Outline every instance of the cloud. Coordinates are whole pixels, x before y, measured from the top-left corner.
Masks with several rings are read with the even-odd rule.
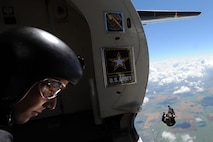
[[[183,142],[194,142],[192,141],[196,139],[196,137],[192,137],[188,134],[185,134],[181,136]]]
[[[181,88],[173,92],[173,94],[181,94],[186,93],[191,91],[191,89],[190,88],[185,86],[181,86]]]
[[[173,133],[164,131],[162,134],[162,138],[169,140],[171,142],[173,142],[176,138],[176,137]]]
[[[148,85],[147,89],[149,89],[149,92],[157,91],[157,87],[155,87],[155,91],[153,86],[158,86],[159,89],[163,87],[168,87],[168,85],[173,85],[173,88],[178,87],[179,89],[180,90],[174,89],[173,92],[174,94],[183,93],[190,91],[195,93],[204,91],[204,81],[213,79],[213,57],[205,57],[200,58],[193,58],[174,60],[176,59],[166,61],[152,62],[150,64],[149,76]]]
[[[174,142],[179,138],[181,138],[182,141],[180,142],[194,142],[194,141],[196,138],[196,136],[193,137],[188,134],[184,134],[177,138],[176,135],[170,132],[168,132],[164,131],[162,134],[162,138],[163,138],[169,141],[170,142]]]
[[[195,120],[196,122],[200,122],[203,121],[200,117],[196,117]]]

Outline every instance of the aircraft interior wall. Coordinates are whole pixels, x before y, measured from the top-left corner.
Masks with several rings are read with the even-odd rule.
[[[84,58],[85,66],[82,79],[76,86],[68,85],[66,89],[59,95],[56,109],[52,111],[48,111],[42,114],[29,123],[25,125],[26,127],[19,126],[15,128],[16,137],[24,142],[29,140],[24,138],[26,134],[33,138],[38,134],[48,140],[48,136],[53,134],[52,141],[69,140],[75,140],[79,142],[85,142],[86,140],[92,142],[100,141],[107,142],[134,142],[139,138],[133,126],[135,114],[140,111],[145,92],[148,75],[148,51],[144,33],[138,16],[130,0],[105,1],[95,0],[87,1],[81,0],[18,0],[3,0],[0,4],[2,11],[0,15],[0,29],[9,28],[15,26],[32,26],[40,28],[50,32],[57,36],[70,46],[76,54]],[[121,52],[126,54],[129,59],[129,75],[125,76],[125,70],[115,75],[118,79],[121,75],[125,79],[130,79],[125,82],[121,81],[117,83],[111,83],[106,81],[106,71],[104,58],[108,50],[110,56],[112,51],[113,53]],[[117,16],[122,24],[121,29],[117,31],[113,32],[107,29],[107,14],[111,14]]]

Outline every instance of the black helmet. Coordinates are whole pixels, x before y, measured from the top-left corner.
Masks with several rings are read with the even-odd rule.
[[[79,81],[82,75],[82,68],[80,63],[77,57],[70,47],[58,38],[51,34],[43,30],[37,28],[31,27],[16,27],[0,32],[1,66],[1,82],[2,82],[0,98],[0,107],[9,107],[24,97],[29,89],[37,82],[43,79],[52,77],[57,78],[67,79],[70,83],[75,84]]]

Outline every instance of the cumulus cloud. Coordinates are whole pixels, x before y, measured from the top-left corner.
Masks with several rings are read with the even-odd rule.
[[[181,142],[194,142],[194,141],[196,138],[196,136],[193,136],[193,137],[188,134],[184,134],[177,137],[176,135],[170,132],[164,131],[162,134],[162,138],[168,140],[170,142],[174,142],[179,138],[181,138]]]
[[[171,142],[173,142],[176,138],[175,134],[172,134],[174,133],[164,131],[162,134],[162,138],[169,140]]]
[[[180,86],[182,87],[177,90],[172,93],[174,94],[180,94],[190,92],[192,90],[190,88],[185,86]]]
[[[196,122],[200,122],[203,121],[200,117],[196,117],[195,120]]]
[[[181,136],[183,142],[193,142],[196,138],[197,137],[192,137],[188,134],[185,134]]]
[[[171,85],[175,86],[176,85],[179,89],[174,90],[173,94],[184,93],[185,93],[189,91],[198,92],[202,92],[204,89],[204,82],[207,80],[213,79],[213,57],[207,57],[203,58],[194,58],[178,60],[172,60],[156,62],[151,62],[150,64],[149,81],[149,85],[153,86],[153,85],[161,87],[163,87],[167,85]],[[147,88],[150,90],[151,92],[151,88]]]

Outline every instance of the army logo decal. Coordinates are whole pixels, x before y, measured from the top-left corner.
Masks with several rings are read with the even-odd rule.
[[[121,85],[125,84],[136,83],[135,71],[135,67],[133,49],[132,47],[123,47],[121,48],[103,48],[102,51],[102,57],[105,80],[105,87],[114,85],[123,84]]]
[[[106,12],[105,15],[105,23],[106,31],[109,32],[124,32],[124,21],[123,14],[120,12]]]

